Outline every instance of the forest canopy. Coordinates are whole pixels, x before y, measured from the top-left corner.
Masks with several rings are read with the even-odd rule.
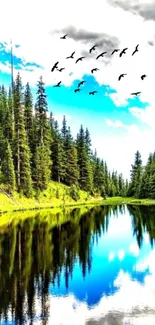
[[[7,192],[11,194],[15,190],[29,197],[33,195],[33,189],[36,188],[41,191],[47,188],[50,180],[65,184],[72,187],[78,191],[80,189],[89,192],[91,195],[98,194],[104,197],[109,196],[130,196],[142,198],[155,198],[155,153],[150,154],[146,166],[143,166],[140,152],[136,151],[134,164],[131,167],[131,178],[128,185],[128,180],[124,180],[123,175],[114,170],[110,171],[105,160],[98,157],[96,150],[92,150],[90,133],[88,128],[84,129],[83,125],[79,126],[79,131],[75,139],[73,138],[70,126],[67,125],[66,117],[64,115],[61,127],[58,125],[58,121],[54,119],[52,112],[48,112],[48,105],[45,85],[41,76],[37,84],[37,94],[35,103],[34,103],[30,86],[28,82],[24,88],[19,72],[12,87],[7,91],[4,85],[0,86],[0,183]]]

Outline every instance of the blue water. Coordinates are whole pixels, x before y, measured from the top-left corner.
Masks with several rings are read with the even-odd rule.
[[[106,215],[108,221],[107,232],[103,224],[103,216],[101,217],[99,211],[93,216],[100,222],[101,228],[100,235],[95,235],[92,225],[89,246],[89,251],[85,252],[86,256],[90,254],[90,267],[85,263],[85,271],[84,273],[77,253],[72,266],[72,271],[68,278],[68,285],[66,288],[66,273],[65,261],[61,268],[59,281],[52,282],[52,278],[53,270],[51,260],[55,264],[53,252],[55,247],[58,234],[63,234],[63,245],[67,244],[68,236],[67,229],[71,229],[72,223],[61,228],[59,233],[55,235],[56,228],[47,233],[46,237],[52,236],[46,248],[46,242],[40,242],[35,239],[32,247],[31,253],[35,261],[30,274],[31,280],[31,286],[26,286],[24,281],[19,290],[31,296],[32,284],[36,287],[37,280],[41,283],[45,269],[51,273],[44,273],[44,281],[48,283],[44,287],[43,291],[37,287],[31,306],[33,311],[31,317],[31,323],[28,308],[28,301],[25,297],[24,304],[18,312],[16,318],[11,316],[8,304],[8,319],[4,321],[4,315],[1,321],[1,325],[36,324],[68,325],[72,324],[89,325],[97,324],[104,325],[123,325],[127,324],[138,325],[155,324],[155,290],[155,249],[149,238],[155,234],[155,211],[150,208],[137,210],[129,211],[126,206],[123,213],[118,209],[117,213],[112,212]],[[70,247],[69,252],[77,251],[74,246],[81,243],[85,244],[85,234],[83,238],[79,236],[78,241],[69,242],[66,247]],[[35,245],[43,245],[42,250],[38,256],[36,255]],[[14,269],[17,279],[20,274],[16,263]],[[149,224],[150,230],[147,231],[147,225],[149,213],[151,222]],[[81,233],[83,225],[77,224],[80,230],[77,234]],[[24,259],[25,244],[23,244],[22,259]],[[21,278],[21,284],[27,271],[25,270]],[[49,253],[48,261],[45,258],[44,253]],[[5,243],[3,253],[7,255]],[[41,224],[37,231],[42,233]],[[16,256],[18,256],[18,243],[17,241]],[[90,220],[88,215],[85,225]],[[26,237],[30,233],[26,229]],[[45,241],[49,238],[41,237]],[[61,258],[66,255],[62,252]],[[72,232],[70,235],[74,238],[74,234]],[[51,247],[51,253],[47,252]],[[51,274],[51,281],[48,274]],[[0,313],[1,311],[1,303],[0,301]],[[76,223],[74,226],[76,231]],[[135,233],[133,229],[137,229]]]

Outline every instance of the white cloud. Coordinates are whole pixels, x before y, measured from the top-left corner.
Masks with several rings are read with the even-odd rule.
[[[133,255],[137,257],[138,256],[140,251],[139,252],[139,248],[137,244],[138,243],[132,243],[129,248],[129,252],[133,254]]]
[[[150,244],[150,238],[148,233],[145,233],[144,236],[145,245],[146,243],[147,245]]]
[[[125,255],[125,251],[122,249],[120,250],[119,250],[117,254],[120,261],[122,261],[123,260]]]
[[[129,108],[129,110],[132,114],[132,115],[136,117],[140,120],[145,123],[151,128],[155,131],[155,106],[149,106],[143,109],[135,107]]]
[[[108,259],[110,262],[114,260],[115,256],[115,253],[114,252],[110,252],[108,258]]]
[[[144,22],[143,18],[135,15],[120,8],[116,8],[109,5],[107,1],[98,0],[95,7],[93,2],[89,2],[89,15],[87,14],[88,10],[88,3],[79,0],[76,10],[71,0],[53,2],[45,0],[43,7],[41,1],[33,1],[33,4],[28,0],[24,9],[19,0],[15,0],[14,2],[8,1],[2,3],[2,12],[7,12],[8,16],[9,25],[4,28],[5,22],[5,15],[1,18],[0,27],[0,38],[5,41],[9,41],[10,37],[10,25],[14,43],[20,44],[20,47],[14,49],[14,53],[22,58],[26,61],[32,61],[37,63],[44,67],[44,71],[36,68],[33,73],[29,72],[24,72],[23,77],[30,80],[32,84],[36,82],[40,73],[43,74],[46,84],[51,84],[62,78],[62,74],[56,72],[52,74],[50,71],[52,64],[59,60],[62,66],[66,66],[67,70],[63,74],[63,80],[66,85],[70,85],[73,80],[77,78],[81,78],[83,74],[91,70],[92,66],[97,65],[100,69],[96,75],[97,81],[101,84],[105,83],[118,90],[118,95],[114,94],[109,95],[116,101],[124,101],[126,97],[132,91],[143,90],[144,92],[142,99],[154,101],[153,91],[154,77],[154,69],[152,65],[154,61],[155,47],[151,47],[147,45],[148,40],[154,39],[154,32],[155,22],[148,21]],[[103,31],[111,37],[117,37],[120,42],[119,48],[128,47],[127,54],[121,57],[116,53],[112,58],[111,63],[105,65],[103,60],[99,61],[94,60],[84,61],[75,66],[74,60],[68,60],[66,64],[65,58],[75,50],[77,58],[83,49],[89,50],[91,44],[84,44],[84,42],[78,42],[70,39],[64,40],[59,39],[60,35],[53,32],[59,30],[72,24],[76,29],[83,29],[90,32],[102,33]],[[139,42],[141,50],[132,57],[131,54],[135,47]],[[119,83],[118,79],[119,73],[129,73]],[[148,74],[148,78],[142,82],[139,76],[144,73]],[[95,24],[91,24],[94,17],[97,17]],[[69,75],[73,70],[73,76]],[[59,14],[59,20],[58,18],[57,13]],[[8,13],[8,6],[10,9]],[[27,18],[29,22],[27,25]]]
[[[109,119],[105,119],[105,122],[108,126],[116,128],[123,128],[130,132],[137,132],[139,131],[139,127],[135,124],[132,124],[128,125],[124,124],[119,120],[113,121]]]
[[[127,131],[122,135],[118,132],[113,133],[106,135],[98,134],[97,131],[92,141],[94,148],[97,148],[98,155],[107,161],[108,166],[111,171],[114,167],[119,173],[123,173],[124,177],[129,178],[130,176],[131,165],[134,161],[134,155],[137,150],[139,150],[142,156],[143,164],[146,164],[148,158],[149,152],[153,152],[154,150],[155,136],[155,132],[151,129],[142,129],[135,125],[129,125]]]
[[[107,0],[98,0],[94,6],[94,2],[79,0],[75,10],[75,5],[72,0],[60,1],[55,1],[45,0],[44,4],[40,1],[33,1],[27,0],[25,5],[18,0],[1,2],[1,12],[7,13],[7,20],[10,24],[6,24],[6,15],[1,15],[0,26],[0,37],[1,41],[8,42],[7,48],[10,48],[9,41],[11,36],[13,39],[13,43],[20,44],[20,47],[14,49],[14,54],[24,60],[24,62],[34,62],[42,66],[44,70],[35,67],[33,72],[27,71],[21,71],[22,78],[24,84],[28,81],[34,86],[42,74],[46,85],[51,85],[61,80],[66,86],[70,86],[74,79],[79,79],[94,66],[100,69],[95,75],[99,84],[107,84],[118,92],[109,95],[116,105],[125,105],[130,93],[136,91],[143,91],[139,98],[143,101],[149,102],[150,106],[144,110],[140,110],[136,108],[129,110],[132,114],[152,128],[155,128],[155,98],[154,94],[155,74],[154,57],[155,59],[155,46],[149,46],[148,41],[154,41],[155,21],[146,21],[141,17],[123,9],[110,6]],[[138,130],[136,126],[132,124],[125,129],[129,132],[124,136],[111,137],[101,136],[94,139],[95,146],[100,156],[106,159],[110,169],[114,167],[128,177],[131,164],[133,161],[134,152],[139,149],[146,160],[149,152],[154,150],[153,146],[155,142],[155,135],[153,131],[148,131]],[[127,54],[120,58],[117,52],[111,58],[111,62],[97,61],[93,59],[86,60],[75,65],[74,60],[66,60],[65,58],[75,50],[76,52],[75,58],[80,57],[82,49],[88,51],[92,44],[88,44],[69,39],[64,40],[60,40],[60,35],[54,32],[71,25],[78,29],[83,29],[88,32],[105,33],[110,37],[117,37],[119,41],[119,48],[128,47]],[[60,67],[67,67],[61,74],[60,71],[50,72],[52,66],[56,61],[60,61]],[[0,62],[0,70],[9,73],[10,69],[9,64],[5,65]],[[132,56],[131,54],[137,44],[139,44],[139,52]],[[128,73],[121,81],[118,81],[118,77],[122,73]],[[143,73],[147,73],[147,78],[143,81],[139,78]],[[114,126],[119,127],[123,127],[121,121],[116,121]],[[95,20],[95,25],[91,22]],[[91,56],[95,57],[95,53]],[[102,143],[102,147],[98,144]],[[141,4],[142,0],[138,2]]]
[[[144,271],[148,268],[149,268],[150,272],[154,274],[155,277],[155,262],[154,264],[155,258],[155,250],[152,250],[150,254],[144,259],[143,260],[138,262],[135,267],[136,270],[139,271]],[[155,287],[155,281],[154,283],[154,289]],[[148,276],[145,278],[148,279]]]
[[[75,324],[86,325],[89,320],[90,324],[96,321],[101,324],[105,325],[109,325],[113,322],[116,324],[123,324],[146,325],[144,324],[154,325],[155,317],[155,301],[154,297],[155,291],[155,269],[154,265],[155,251],[152,251],[148,257],[150,270],[151,273],[145,277],[143,285],[136,280],[132,280],[129,274],[121,270],[114,282],[114,284],[118,289],[118,291],[112,295],[102,297],[98,304],[91,308],[87,306],[86,302],[79,301],[71,294],[65,297],[50,296],[48,303],[49,309],[49,317],[47,324],[59,325],[58,324],[66,325]],[[38,316],[36,322],[34,319],[34,325],[41,324],[41,321],[39,320],[40,302],[36,300],[36,305],[38,312]],[[112,314],[113,320],[111,317]]]
[[[105,123],[109,126],[114,127],[123,127],[124,126],[122,122],[119,120],[114,121],[114,122],[109,119],[105,119]]]

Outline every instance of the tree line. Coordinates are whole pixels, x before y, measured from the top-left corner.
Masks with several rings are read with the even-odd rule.
[[[142,198],[146,198],[155,199],[155,152],[149,154],[149,156],[146,165],[144,166],[142,162],[142,158],[140,153],[138,150],[135,154],[135,158],[134,163],[131,167],[131,178],[127,195],[133,197]]]
[[[106,162],[99,158],[96,151],[92,152],[90,134],[88,128],[84,129],[82,124],[75,140],[73,137],[70,128],[67,124],[66,117],[63,117],[62,125],[61,129],[54,118],[52,112],[48,112],[48,106],[45,85],[41,76],[37,84],[36,100],[34,104],[31,88],[28,82],[24,88],[19,72],[11,88],[7,91],[4,85],[0,86],[0,181],[1,187],[11,194],[15,190],[29,197],[33,195],[34,189],[41,191],[47,189],[50,180],[52,180],[63,183],[71,187],[75,198],[78,199],[78,193],[79,189],[87,191],[92,195],[111,196],[125,196],[128,189],[128,181],[123,179],[123,175],[119,174],[115,171],[110,172]]]

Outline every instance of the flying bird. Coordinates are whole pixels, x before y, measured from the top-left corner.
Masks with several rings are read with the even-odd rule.
[[[81,90],[82,89],[78,88],[74,90],[75,93],[81,91]]]
[[[89,50],[89,54],[90,53],[96,49],[97,45],[95,45]]]
[[[123,77],[128,74],[122,74],[118,77],[118,81],[120,81],[122,77]]]
[[[88,95],[95,95],[93,94],[97,93],[97,91],[93,91],[88,93],[90,94]]]
[[[96,59],[100,59],[98,58],[105,56],[103,55],[107,53],[108,52],[103,52],[97,56]]]
[[[139,44],[138,44],[135,49],[133,53],[132,52],[132,57],[137,51],[138,53],[138,50]]]
[[[135,95],[136,96],[140,94],[142,92],[134,92],[136,93],[131,93],[131,95]]]
[[[74,58],[75,50],[70,56],[66,57],[66,59],[73,58]]]
[[[112,55],[116,52],[120,51],[118,50],[120,49],[114,49],[112,53],[110,54]]]
[[[58,70],[58,71],[62,72],[65,68],[61,68],[56,70]]]
[[[97,68],[95,68],[91,70],[92,75],[94,71],[99,71],[99,69]]]
[[[129,48],[124,48],[119,55],[120,57],[124,54],[126,54],[126,50]]]
[[[52,68],[51,71],[52,72],[59,67],[57,67],[59,62],[59,61],[55,63]]]
[[[78,88],[85,83],[85,81],[81,81],[78,85]]]
[[[60,37],[60,39],[67,39],[65,38],[69,35],[67,34],[63,35],[65,36]]]
[[[59,83],[53,86],[55,87],[60,87],[60,84],[63,82],[61,81],[59,82],[57,82]]]
[[[79,63],[78,62],[83,60],[85,57],[81,57],[77,59],[75,63]]]
[[[146,76],[145,74],[141,76],[141,78],[143,81]]]

